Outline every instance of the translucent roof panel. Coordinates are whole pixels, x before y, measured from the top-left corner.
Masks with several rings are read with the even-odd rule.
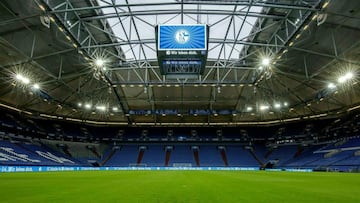
[[[117,38],[117,40],[123,44],[121,48],[125,52],[126,60],[130,61],[145,60],[156,60],[155,37],[155,26],[161,24],[207,24],[209,27],[209,46],[208,59],[213,60],[227,60],[238,59],[243,46],[237,41],[246,40],[258,18],[248,14],[261,13],[263,7],[254,6],[218,5],[220,4],[213,5],[204,3],[200,4],[192,3],[181,5],[178,1],[156,0],[142,1],[144,0],[98,0],[100,6],[109,5],[110,7],[103,8],[102,12],[108,16],[107,20]]]

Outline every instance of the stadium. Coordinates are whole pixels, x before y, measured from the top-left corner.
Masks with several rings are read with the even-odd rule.
[[[2,0],[0,6],[0,202],[359,202],[360,178],[360,94],[359,90],[360,44],[360,1],[341,0],[227,0],[223,1],[181,0]]]

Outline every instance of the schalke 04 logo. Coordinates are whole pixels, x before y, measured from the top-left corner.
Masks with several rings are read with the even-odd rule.
[[[190,35],[188,31],[186,30],[180,29],[182,30],[178,30],[175,34],[175,38],[176,42],[180,44],[184,44],[188,42],[190,38]]]

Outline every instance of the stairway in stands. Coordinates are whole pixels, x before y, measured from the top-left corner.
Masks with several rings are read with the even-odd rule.
[[[192,146],[193,153],[196,165],[198,168],[200,165],[199,150],[199,147],[197,146]]]
[[[226,154],[226,152],[225,147],[220,147],[220,145],[218,149],[220,150],[221,156],[225,166],[229,166],[228,161]]]

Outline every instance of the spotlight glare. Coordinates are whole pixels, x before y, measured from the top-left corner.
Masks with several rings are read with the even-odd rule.
[[[269,58],[263,58],[262,61],[262,65],[267,66],[269,66],[271,62]]]
[[[353,78],[353,73],[352,72],[348,72],[347,74],[346,72],[345,78],[348,80]]]
[[[106,107],[101,105],[102,106],[96,106],[95,108],[100,111],[105,111],[106,109]]]
[[[80,108],[82,105],[82,103],[79,102],[78,105]]]
[[[21,81],[25,84],[29,84],[30,82],[31,81],[27,78],[23,78],[23,81]]]
[[[95,65],[99,67],[102,67],[105,63],[106,62],[102,59],[96,59],[95,61]]]
[[[349,72],[344,75],[339,77],[338,80],[339,83],[344,83],[349,80],[353,78],[354,74],[351,72]]]
[[[20,74],[17,74],[16,77],[16,79],[25,84],[29,84],[30,82],[29,78],[27,78]]]
[[[275,103],[274,106],[275,108],[279,109],[281,106],[281,104],[279,103]]]
[[[88,109],[92,108],[91,107],[91,104],[85,104],[85,108]]]
[[[327,87],[330,89],[332,89],[336,88],[336,85],[333,83],[329,83]]]
[[[283,103],[284,106],[288,106],[288,103],[286,102]]]
[[[253,109],[251,106],[247,107],[246,111],[247,110],[248,111],[252,111]]]
[[[118,111],[118,107],[113,107],[112,110],[114,111]]]
[[[258,108],[262,111],[270,109],[269,108],[269,106],[265,105],[262,105]]]
[[[38,85],[37,83],[33,85],[33,88],[36,89],[40,89],[39,83]]]
[[[23,78],[24,77],[20,74],[17,74],[16,77],[17,80],[22,80]]]

